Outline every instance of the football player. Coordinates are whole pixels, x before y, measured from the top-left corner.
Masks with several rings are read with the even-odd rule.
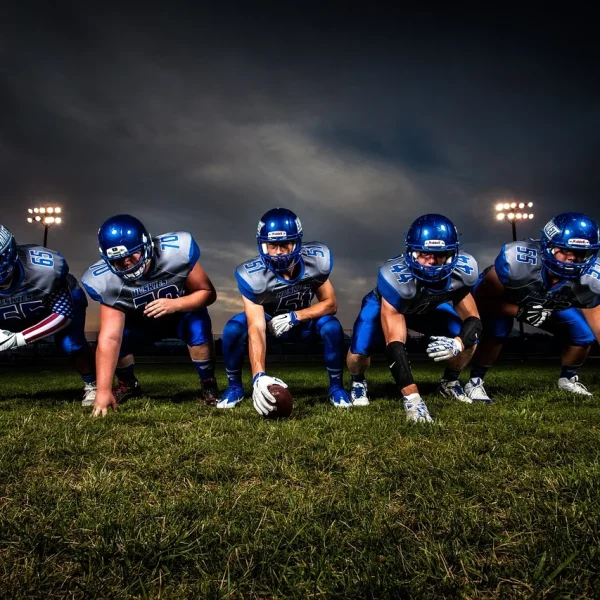
[[[515,319],[557,335],[563,344],[562,365],[557,387],[568,392],[584,396],[592,395],[578,379],[577,370],[584,363],[592,343],[600,338],[600,262],[597,257],[600,246],[600,235],[597,223],[587,215],[567,211],[549,221],[543,229],[541,239],[509,243],[502,248],[493,265],[485,270],[475,288],[474,295],[484,326],[482,339],[472,362],[471,378],[464,389],[471,398],[484,399],[489,397],[483,386],[483,380],[488,370],[498,357],[505,339],[509,336]]]
[[[190,233],[181,230],[153,237],[137,218],[129,215],[118,215],[108,219],[100,228],[98,236],[101,259],[85,271],[81,281],[90,297],[100,303],[100,329],[96,354],[98,388],[93,415],[106,415],[108,407],[117,408],[117,401],[111,387],[118,359],[122,359],[117,372],[117,389],[121,398],[141,395],[139,384],[135,376],[132,353],[136,346],[169,338],[178,338],[185,341],[202,385],[201,396],[207,404],[216,404],[218,393],[214,372],[214,354],[211,321],[206,307],[216,300],[216,291],[210,279],[199,263],[200,249]]]
[[[365,375],[373,351],[385,342],[385,355],[394,379],[400,390],[408,420],[419,422],[433,421],[414,381],[405,347],[408,329],[432,335],[426,352],[435,362],[448,361],[438,390],[445,397],[469,403],[459,379],[460,373],[472,357],[481,329],[481,323],[475,303],[470,292],[478,277],[478,265],[472,256],[459,250],[458,234],[454,225],[448,218],[437,214],[428,214],[420,217],[410,225],[405,241],[406,253],[389,260],[379,269],[377,286],[363,299],[361,310],[355,323],[347,361],[352,380],[351,399],[355,406],[369,405],[368,390]]]
[[[87,299],[75,278],[69,274],[69,268],[64,258],[56,251],[37,245],[17,245],[14,237],[8,229],[0,224],[0,352],[16,349],[53,335],[57,344],[72,360],[84,383],[83,406],[93,405],[96,394],[96,380],[93,353],[85,337],[84,330]]]
[[[259,255],[238,266],[236,272],[239,290],[243,298],[244,312],[234,316],[225,326],[222,339],[225,363],[229,384],[217,408],[232,408],[243,400],[242,370],[245,342],[249,338],[249,354],[253,377],[253,405],[260,414],[267,415],[274,407],[274,398],[267,387],[274,383],[287,387],[281,380],[265,374],[266,339],[267,334],[290,341],[320,337],[324,343],[325,362],[329,378],[329,400],[337,407],[350,407],[351,403],[342,383],[343,359],[343,327],[333,315],[338,311],[335,292],[329,278],[333,263],[332,253],[325,244],[317,242],[304,243],[301,222],[292,211],[282,208],[275,208],[264,214],[258,223],[257,240]],[[318,301],[312,304],[314,296]]]

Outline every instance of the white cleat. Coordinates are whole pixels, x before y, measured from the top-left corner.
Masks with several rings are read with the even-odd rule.
[[[97,390],[96,383],[86,383],[84,389],[84,395],[81,404],[84,407],[89,407],[94,405],[96,397]]]
[[[365,380],[361,382],[352,382],[351,394],[351,398],[353,406],[369,406],[368,389],[366,380]]]
[[[492,404],[494,401],[488,395],[483,385],[483,380],[478,377],[474,378],[471,378],[464,387],[464,391],[470,402],[480,402],[488,404]]]
[[[594,395],[587,390],[583,384],[579,382],[577,374],[575,376],[569,379],[565,377],[558,378],[558,387],[562,390],[575,394],[590,397]]]
[[[433,423],[434,421],[429,412],[423,400],[418,393],[414,393],[402,398],[406,414],[407,420],[412,422]]]
[[[438,391],[443,397],[467,403],[472,403],[473,401],[466,394],[459,380],[455,380],[453,381],[442,379],[439,386]]]

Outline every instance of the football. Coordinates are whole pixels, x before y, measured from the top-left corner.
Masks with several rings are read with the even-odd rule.
[[[266,418],[272,419],[285,418],[289,417],[291,415],[293,407],[293,398],[288,388],[285,388],[276,384],[268,386],[269,392],[273,395],[276,401],[276,408],[268,414]]]

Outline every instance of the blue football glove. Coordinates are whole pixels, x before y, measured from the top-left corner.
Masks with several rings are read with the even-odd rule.
[[[441,336],[431,336],[427,351],[428,356],[436,362],[448,360],[457,356],[463,351],[463,345],[460,340]]]
[[[286,314],[282,314],[275,317],[269,322],[268,326],[271,333],[276,337],[280,337],[284,333],[288,331],[293,327],[299,323],[295,312],[292,311]]]

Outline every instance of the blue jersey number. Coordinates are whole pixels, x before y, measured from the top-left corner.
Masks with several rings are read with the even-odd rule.
[[[591,276],[599,280],[600,280],[600,265],[596,265],[587,273]]]
[[[254,261],[249,263],[244,264],[244,267],[248,274],[252,274],[263,270],[264,268],[264,264],[262,260],[263,259],[258,259]]]
[[[412,280],[414,276],[410,272],[406,266],[400,265],[393,265],[390,269],[392,273],[396,274],[398,282],[402,284],[406,283]]]
[[[459,256],[457,265],[456,269],[461,271],[468,275],[473,274],[474,269],[469,263],[469,258],[465,256]]]
[[[101,276],[103,274],[109,271],[111,271],[110,270],[109,266],[104,263],[103,263],[99,265],[93,270],[92,271],[92,275],[95,277]]]
[[[43,310],[43,301],[39,300],[10,305],[0,308],[0,318],[7,320],[11,319],[24,320],[28,321],[33,319],[40,310]]]
[[[51,268],[54,266],[54,262],[53,255],[47,252],[34,250],[29,250],[31,261],[33,264]]]
[[[517,262],[524,263],[529,263],[533,265],[536,265],[538,261],[538,253],[536,249],[517,246],[517,251],[516,258]]]
[[[324,251],[317,246],[313,247],[309,246],[305,246],[305,252],[307,256],[316,256],[325,257],[325,255]]]
[[[160,237],[160,244],[161,250],[165,250],[166,248],[170,248],[179,249],[180,245],[174,243],[179,241],[178,235],[168,235]]]
[[[147,305],[157,299],[162,298],[177,298],[179,295],[179,291],[176,285],[172,285],[152,291],[133,299],[134,307],[137,309],[143,309]]]

